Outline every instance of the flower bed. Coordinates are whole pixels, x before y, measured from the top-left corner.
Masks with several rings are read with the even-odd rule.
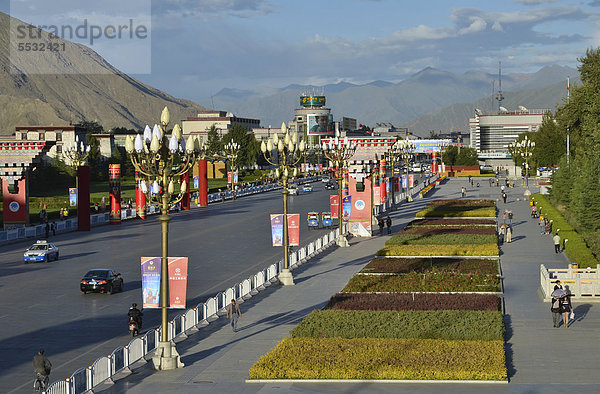
[[[465,245],[392,245],[386,246],[377,252],[377,256],[495,256],[499,255],[499,250],[497,244],[487,244],[473,245],[467,244]]]
[[[351,339],[331,338],[286,338],[267,354],[261,357],[249,370],[250,379],[398,379],[473,380],[505,380],[507,376],[503,341],[450,341],[431,339],[390,339],[368,338]]]
[[[496,236],[496,231],[495,227],[487,226],[469,226],[464,225],[460,226],[408,226],[399,234],[415,234],[421,236],[446,235],[471,235],[473,234],[490,235]],[[472,244],[476,242],[468,242]]]
[[[386,246],[399,245],[422,245],[426,244],[435,245],[450,245],[493,244],[497,243],[497,236],[494,228],[481,228],[477,229],[471,228],[439,228],[423,227],[421,228],[415,228],[402,231],[392,236],[385,244]]]
[[[312,311],[299,325],[290,332],[290,337],[335,338],[399,338],[406,339],[411,338],[453,340],[502,340],[504,333],[503,317],[500,311],[489,311],[444,310],[432,311],[397,311],[333,310]]]
[[[424,197],[424,196],[435,188],[436,182],[432,183],[423,189],[419,192],[419,195],[421,198]]]
[[[341,292],[500,292],[500,280],[496,275],[474,274],[463,274],[451,272],[426,272],[422,273],[412,272],[407,274],[395,275],[365,275],[357,274],[352,277]]]
[[[399,274],[411,272],[440,271],[448,271],[464,273],[498,274],[498,261],[495,259],[477,259],[443,258],[374,258],[359,272],[364,273],[382,273]]]
[[[480,219],[476,218],[470,219],[453,219],[449,218],[447,219],[420,219],[411,221],[407,226],[407,228],[415,227],[420,226],[433,226],[437,227],[448,226],[456,227],[461,226],[475,227],[486,226],[495,227],[497,222],[493,219]]]
[[[495,207],[495,203],[493,200],[481,199],[450,199],[446,200],[442,199],[432,201],[426,205],[429,207],[470,207],[472,208]]]
[[[437,200],[430,203],[424,208],[416,214],[416,217],[496,217],[496,209],[493,200],[472,200],[466,199],[464,200]]]
[[[392,310],[396,311],[411,310],[476,310],[499,311],[501,307],[501,300],[499,296],[491,294],[466,294],[462,293],[444,294],[418,293],[388,293],[384,294],[362,293],[336,293],[330,300],[326,308],[340,310]]]

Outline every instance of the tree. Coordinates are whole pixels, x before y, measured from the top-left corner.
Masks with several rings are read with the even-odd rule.
[[[560,128],[551,112],[548,111],[543,117],[542,123],[536,133],[530,133],[530,138],[535,142],[536,146],[532,153],[532,161],[536,166],[547,167],[556,165],[560,159],[566,152],[566,132]]]
[[[599,156],[588,155],[583,159],[581,167],[577,171],[577,178],[571,193],[571,210],[579,225],[585,230],[590,230],[592,231],[600,229],[600,184],[599,180],[600,168]]]
[[[234,124],[229,130],[227,134],[223,136],[222,140],[223,146],[232,141],[233,141],[240,145],[240,149],[238,155],[235,165],[239,168],[252,165],[256,163],[258,155],[260,152],[260,145],[252,133],[249,134],[245,126],[238,124]]]
[[[453,145],[450,145],[443,151],[441,156],[443,162],[451,167],[451,172],[453,166],[456,165],[458,154],[458,150],[457,146]]]
[[[475,166],[479,163],[476,149],[472,148],[462,147],[456,158],[456,165],[461,166]]]
[[[210,128],[207,135],[207,140],[206,144],[207,146],[207,153],[210,155],[218,154],[222,152],[223,146],[221,139],[218,133],[218,129],[214,123]]]

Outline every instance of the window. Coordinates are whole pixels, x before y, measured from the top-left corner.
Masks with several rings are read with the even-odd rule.
[[[62,154],[62,145],[57,145],[56,148],[56,153],[58,154]]]
[[[39,140],[45,140],[45,133],[43,132],[39,132],[38,137]]]
[[[56,141],[62,141],[62,132],[56,132]]]
[[[23,133],[21,133],[21,140],[27,140],[27,133],[25,132]]]

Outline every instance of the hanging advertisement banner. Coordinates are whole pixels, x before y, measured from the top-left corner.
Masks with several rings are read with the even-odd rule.
[[[386,194],[387,196],[391,196],[391,180],[392,179],[388,178],[386,180]]]
[[[374,206],[380,205],[381,203],[380,187],[374,187],[373,190],[373,194]]]
[[[143,308],[159,308],[160,291],[161,257],[141,257],[142,290]]]
[[[342,212],[343,220],[345,222],[349,220],[352,211],[351,196],[349,195],[344,197],[343,198]]]
[[[287,214],[288,234],[288,242],[289,246],[299,246],[299,238],[300,218],[300,214]]]
[[[323,164],[319,164],[319,171],[322,171],[323,169]]]
[[[301,163],[301,172],[304,172],[302,173],[306,172],[306,163]]]
[[[352,198],[352,206],[349,223],[349,232],[356,236],[367,237],[371,236],[371,217],[372,213],[371,196],[371,178],[366,176],[363,180],[364,184],[361,192],[357,190],[357,181],[354,177],[350,177],[350,191]]]
[[[402,187],[403,189],[406,188],[406,174],[403,174],[402,177]]]
[[[193,187],[194,189],[198,189],[199,187],[199,176],[194,176],[193,179]]]
[[[230,170],[228,173],[227,171],[227,181],[228,183],[232,183],[233,179],[233,174]]]
[[[73,207],[77,206],[77,188],[69,188],[69,204],[72,208]]]
[[[271,214],[270,216],[272,235],[272,246],[276,247],[277,246],[283,246],[283,214]]]
[[[239,176],[238,175],[238,171],[234,171],[236,172],[233,172],[233,184],[238,183]]]
[[[334,219],[338,218],[339,202],[339,200],[338,195],[330,195],[330,206],[331,218]]]
[[[135,173],[136,193],[135,191],[136,201],[136,215],[141,219],[146,219],[146,196],[142,190],[141,183],[144,181],[143,174],[136,170]]]
[[[169,286],[169,307],[173,309],[185,309],[186,305],[187,283],[188,261],[188,257],[168,257],[168,264]]]
[[[120,164],[109,164],[108,173],[109,173],[110,207],[110,213],[109,220],[110,224],[121,224],[121,192],[120,169]]]
[[[344,179],[343,177],[344,185],[344,194],[345,196],[349,195],[349,174],[348,169],[345,169],[344,172]]]
[[[415,187],[414,186],[414,174],[409,174],[409,188]]]

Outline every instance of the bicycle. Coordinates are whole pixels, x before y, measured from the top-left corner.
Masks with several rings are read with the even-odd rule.
[[[38,393],[39,392],[43,392],[47,389],[49,380],[49,376],[48,375],[44,375],[40,373],[36,373],[36,377],[34,380],[34,392]]]

